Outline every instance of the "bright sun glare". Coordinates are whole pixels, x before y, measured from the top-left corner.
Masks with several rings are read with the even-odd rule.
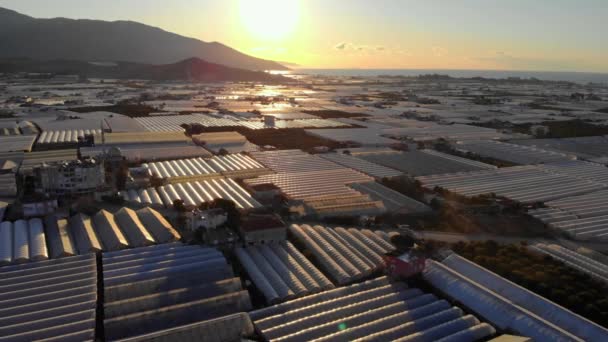
[[[271,40],[275,40],[284,38],[293,31],[299,18],[299,14],[300,0],[240,0],[240,11],[242,23],[249,32],[254,36],[260,39]]]

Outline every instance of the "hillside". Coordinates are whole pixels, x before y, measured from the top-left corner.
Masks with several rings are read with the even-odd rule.
[[[165,81],[180,80],[208,82],[231,81],[264,82],[279,82],[288,81],[284,77],[263,72],[232,68],[217,64],[207,62],[198,58],[190,58],[177,63],[157,65],[123,62],[119,62],[112,65],[103,65],[80,61],[57,60],[49,61],[38,61],[26,59],[12,59],[0,60],[0,73],[14,73],[19,72],[73,75],[79,75],[90,78],[137,79]]]
[[[203,41],[174,34],[155,27],[129,21],[72,20],[63,18],[45,19],[38,19],[24,15],[8,9],[0,8],[0,58],[28,58],[38,60],[120,61],[148,64],[168,64],[194,57],[231,67],[253,70],[282,70],[286,68],[278,63],[248,56],[220,43]]]

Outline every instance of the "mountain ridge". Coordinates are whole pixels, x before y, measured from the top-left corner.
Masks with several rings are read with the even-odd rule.
[[[230,67],[253,70],[284,70],[288,69],[279,63],[249,56],[219,42],[205,42],[195,38],[187,37],[152,26],[133,21],[120,20],[116,21],[107,21],[87,19],[73,19],[61,18],[39,19],[8,9],[0,7],[0,58],[26,58],[40,60],[118,61],[123,61],[146,64],[171,64],[193,57],[200,58],[211,63],[221,64]]]
[[[42,74],[77,75],[89,78],[136,79],[159,81],[173,81],[218,82],[224,81],[282,83],[289,82],[287,78],[277,75],[272,75],[268,73],[228,67],[215,63],[211,63],[195,57],[183,60],[176,63],[157,65],[128,62],[113,62],[109,64],[81,61],[60,60],[42,61],[15,58],[7,59],[0,59],[0,73],[17,73],[21,72]]]

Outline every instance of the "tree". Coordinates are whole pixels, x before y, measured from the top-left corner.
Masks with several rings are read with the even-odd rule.
[[[210,203],[209,208],[212,209],[218,208],[223,210],[226,212],[227,216],[226,226],[233,229],[237,229],[241,223],[241,215],[234,202],[233,201],[219,198]]]
[[[191,136],[192,134],[191,125],[189,124],[184,123],[179,126],[182,128],[184,128],[186,136]]]
[[[532,252],[524,246],[518,244],[500,245],[490,241],[478,242],[457,243],[452,245],[452,249],[467,259],[475,261],[484,267],[544,297],[602,325],[606,325],[608,321],[608,315],[605,315],[608,303],[608,288],[602,283],[590,277],[584,276],[581,272],[545,255]],[[492,251],[494,246],[497,251]]]
[[[554,301],[559,302],[564,302],[567,298],[567,296],[566,291],[565,291],[561,289],[554,289],[552,290],[551,291],[551,296]]]
[[[416,241],[410,236],[406,236],[402,234],[399,234],[394,236],[390,238],[391,243],[396,246],[399,251],[406,251],[412,248],[414,245]]]
[[[106,196],[102,196],[102,200],[112,204],[121,205],[123,205],[125,201],[123,197],[117,194],[113,194],[115,195]]]
[[[158,187],[163,185],[164,184],[163,179],[159,177],[155,174],[153,174],[150,178],[150,183],[152,187]]]
[[[116,176],[116,188],[119,190],[124,190],[126,186],[126,184],[128,177],[129,170],[127,166],[128,165],[121,165],[120,169],[117,171]]]
[[[179,199],[177,199],[173,201],[173,208],[178,212],[183,213],[187,211],[187,209],[185,205],[183,200]]]
[[[430,205],[432,209],[439,210],[441,208],[442,204],[440,200],[437,200],[439,199],[435,197],[430,201]]]

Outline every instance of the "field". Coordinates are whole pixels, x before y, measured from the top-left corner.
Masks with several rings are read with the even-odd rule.
[[[460,243],[452,244],[452,249],[462,256],[494,272],[511,281],[603,326],[608,328],[608,286],[604,283],[598,281],[585,274],[567,266],[551,257],[531,252],[523,245],[500,245],[492,241]]]
[[[548,127],[549,131],[547,134],[537,136],[537,138],[569,138],[578,137],[599,136],[608,134],[608,126],[604,125],[597,125],[578,119],[567,121],[546,121],[541,123],[540,125]],[[500,129],[509,128],[518,133],[530,134],[530,129],[534,124],[518,124],[514,125],[506,124],[503,122],[490,122],[486,123],[476,123],[473,125],[489,128]]]
[[[438,209],[435,202],[431,202],[431,207],[437,209],[436,214],[412,219],[416,221],[410,225],[415,229],[470,234],[485,233],[508,236],[542,237],[547,235],[547,231],[543,224],[539,221],[517,212],[509,213],[505,212],[499,213],[484,205],[477,206],[473,206],[468,210],[460,207],[455,203],[440,205]]]
[[[334,149],[346,147],[340,143],[307,134],[304,129],[299,128],[279,129],[266,129],[254,130],[244,127],[237,126],[235,127],[196,127],[191,134],[198,134],[208,132],[236,131],[246,137],[248,141],[261,147],[268,146],[273,146],[279,150],[296,149],[312,152],[315,147],[324,146]]]
[[[131,117],[138,117],[147,116],[151,113],[156,112],[160,112],[162,111],[148,105],[134,104],[115,104],[117,105],[105,106],[79,107],[75,108],[69,108],[69,110],[74,112],[81,113],[87,113],[92,112],[103,111],[120,114]]]

